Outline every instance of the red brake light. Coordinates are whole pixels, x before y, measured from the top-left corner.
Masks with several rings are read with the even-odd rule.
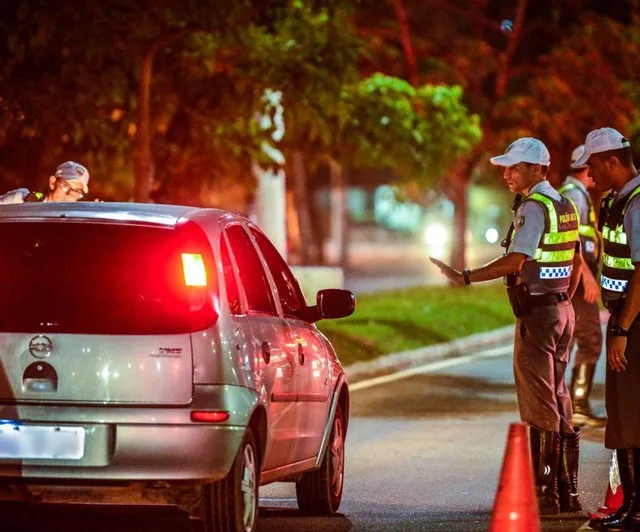
[[[185,282],[186,286],[193,287],[207,287],[207,278],[206,271],[203,259],[200,254],[188,253],[182,253],[181,255]]]
[[[221,422],[228,420],[230,416],[229,412],[225,411],[191,411],[191,421],[198,422],[216,423]]]

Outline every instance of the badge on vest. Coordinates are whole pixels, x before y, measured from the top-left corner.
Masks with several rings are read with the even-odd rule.
[[[522,215],[521,215],[517,217],[515,222],[514,225],[515,230],[517,231],[524,226],[525,221],[525,217]]]

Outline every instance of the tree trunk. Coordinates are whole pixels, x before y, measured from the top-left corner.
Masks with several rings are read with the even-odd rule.
[[[159,51],[186,35],[194,33],[195,29],[182,29],[160,37],[151,45],[144,57],[141,65],[138,95],[137,118],[137,127],[134,152],[134,176],[135,180],[133,197],[135,202],[149,202],[154,182],[154,171],[151,136],[150,97],[150,93],[153,65],[155,57]]]
[[[346,259],[347,217],[346,186],[345,186],[343,169],[339,163],[331,158],[328,163],[329,167],[330,183],[330,207],[331,211],[330,220],[330,239],[334,253],[334,262],[339,265],[344,266]]]
[[[297,209],[300,235],[300,251],[302,264],[309,264],[311,255],[310,250],[310,244],[312,240],[311,225],[307,187],[306,173],[304,163],[304,158],[303,153],[297,150],[292,152],[291,157],[291,164],[292,176],[294,181],[295,199]]]
[[[348,213],[348,189],[349,177],[348,170],[342,168],[341,177],[342,175],[343,197],[342,211],[343,215],[342,228],[343,234],[341,240],[342,248],[340,253],[341,261],[340,263],[343,269],[348,268],[349,262],[349,246],[350,224]]]
[[[314,201],[315,194],[317,190],[312,186],[307,189],[309,201],[308,204],[309,210],[309,214],[311,225],[312,244],[311,246],[314,252],[312,263],[325,264],[325,244],[326,231],[324,225],[325,220]]]
[[[454,228],[451,252],[451,266],[459,271],[466,267],[466,235],[468,228],[468,194],[469,190],[471,166],[467,161],[465,161],[452,170],[452,185],[449,196],[454,205]]]
[[[502,99],[505,95],[509,78],[509,72],[511,63],[521,39],[524,23],[525,23],[528,0],[517,0],[515,23],[512,30],[509,34],[509,40],[507,48],[500,58],[496,81],[495,92],[496,100]]]
[[[153,60],[156,52],[153,46],[144,57],[141,67],[137,115],[138,115],[134,157],[134,173],[135,177],[134,194],[134,202],[149,202],[154,180],[154,170],[151,144],[150,107],[150,89]]]
[[[411,39],[411,32],[408,12],[403,0],[390,0],[400,29],[400,37],[404,55],[407,65],[408,79],[413,86],[417,86],[418,82],[418,68],[415,53]]]

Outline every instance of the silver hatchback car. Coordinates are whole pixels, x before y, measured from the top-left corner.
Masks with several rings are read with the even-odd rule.
[[[34,498],[56,501],[71,500],[145,502],[178,504],[203,520],[206,531],[256,530],[259,485],[277,481],[295,481],[300,510],[306,514],[331,514],[337,511],[342,495],[349,398],[347,379],[331,345],[313,324],[321,319],[348,316],[355,310],[355,297],[350,291],[335,289],[319,290],[316,305],[307,306],[295,277],[268,238],[245,218],[216,209],[125,203],[45,203],[3,206],[0,210],[0,459],[0,498]]]

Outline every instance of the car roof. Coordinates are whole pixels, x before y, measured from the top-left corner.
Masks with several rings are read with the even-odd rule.
[[[229,212],[219,209],[174,205],[142,203],[119,202],[41,202],[32,203],[0,205],[0,222],[7,221],[30,221],[63,218],[67,219],[129,223],[138,223],[168,226],[174,226],[179,219],[189,219],[198,218],[204,215],[209,219],[218,219],[230,215]]]

